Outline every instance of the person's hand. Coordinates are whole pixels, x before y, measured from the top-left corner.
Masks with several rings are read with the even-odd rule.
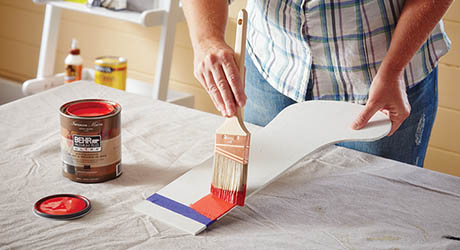
[[[235,114],[237,105],[243,107],[246,102],[246,96],[243,88],[239,70],[235,58],[235,54],[232,48],[227,45],[224,41],[204,40],[206,41],[200,43],[195,49],[194,58],[194,75],[200,82],[211,98],[216,108],[221,112],[223,116],[231,116]]]
[[[388,115],[392,123],[392,127],[388,136],[390,136],[398,129],[405,119],[409,116],[411,108],[407,97],[405,85],[400,73],[396,75],[390,74],[379,74],[379,71],[372,82],[369,92],[369,98],[364,110],[359,115],[352,125],[352,129],[360,129],[364,127],[372,116],[378,111],[382,111]]]

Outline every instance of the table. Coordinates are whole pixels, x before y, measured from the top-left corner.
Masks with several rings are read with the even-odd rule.
[[[460,178],[447,175],[335,146],[328,147],[306,157],[278,180],[247,201],[247,206],[236,209],[198,236],[191,236],[134,211],[133,206],[213,154],[214,130],[223,122],[221,117],[86,82],[77,82],[47,91],[0,106],[0,249],[247,249],[460,249],[460,241],[443,238],[443,236],[460,236]],[[122,104],[122,149],[123,175],[117,179],[97,184],[83,184],[70,181],[61,175],[59,106],[68,101],[83,98],[107,98]],[[52,220],[34,216],[32,206],[39,198],[56,193],[75,193],[88,197],[93,202],[93,210],[83,218],[69,221]],[[249,126],[250,130],[256,131],[258,126]]]

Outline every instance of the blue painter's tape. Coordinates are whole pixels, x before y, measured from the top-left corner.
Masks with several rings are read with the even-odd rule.
[[[214,221],[199,213],[193,209],[187,206],[175,201],[168,198],[157,193],[154,193],[154,194],[147,198],[147,200],[155,204],[160,206],[177,213],[194,220],[205,225],[207,227],[213,223]]]

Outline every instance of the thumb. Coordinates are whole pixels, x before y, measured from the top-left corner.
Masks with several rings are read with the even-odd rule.
[[[358,130],[364,127],[372,117],[380,108],[378,105],[368,102],[365,107],[365,108],[358,116],[355,120],[352,125],[352,129]]]

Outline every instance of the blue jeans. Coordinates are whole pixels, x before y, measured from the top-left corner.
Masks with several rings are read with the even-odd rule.
[[[406,90],[411,107],[411,111],[410,115],[393,135],[373,142],[348,142],[337,144],[337,145],[410,164],[423,167],[424,160],[431,132],[435,119],[438,102],[437,80],[438,78],[436,67],[429,75],[415,86]],[[280,93],[269,84],[258,71],[254,65],[249,55],[246,55],[246,83],[245,90],[248,98],[245,108],[245,121],[258,125],[263,126],[267,124],[282,110],[288,106],[297,102]],[[307,92],[307,101],[312,99],[311,85],[310,81]]]

